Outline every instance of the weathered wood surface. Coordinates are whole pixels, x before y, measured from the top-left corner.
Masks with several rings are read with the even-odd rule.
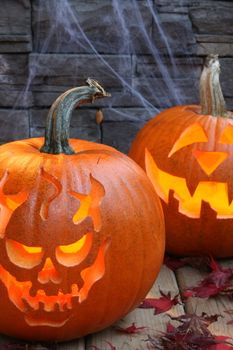
[[[225,335],[233,338],[233,325],[226,325],[227,321],[231,319],[229,315],[224,312],[228,309],[233,309],[233,300],[225,296],[221,296],[210,299],[190,298],[182,304],[178,304],[167,312],[155,316],[152,309],[143,309],[137,308],[114,325],[103,331],[95,334],[90,335],[85,338],[62,343],[27,343],[0,335],[0,350],[87,350],[91,349],[98,350],[143,350],[148,349],[146,339],[148,339],[148,335],[155,335],[164,330],[169,319],[169,315],[173,317],[187,313],[195,313],[200,314],[205,311],[208,315],[221,314],[217,322],[213,323],[209,328],[215,335]],[[196,285],[199,281],[205,277],[205,274],[196,269],[187,266],[177,269],[176,274],[164,265],[161,270],[156,282],[148,294],[148,297],[160,297],[160,290],[166,293],[170,291],[172,296],[179,294],[181,300],[183,291],[188,287]],[[132,325],[134,322],[137,327],[146,327],[141,333],[135,334],[126,334],[118,332],[116,327],[121,327],[125,328]],[[224,267],[233,267],[233,260],[228,260],[221,263]]]
[[[233,318],[224,311],[226,310],[233,309],[233,299],[228,296],[220,295],[213,298],[206,299],[196,298],[188,298],[185,304],[185,309],[186,313],[195,313],[199,315],[203,312],[207,313],[209,315],[220,315],[218,321],[211,324],[209,328],[212,333],[218,335],[223,335],[233,337],[233,325],[227,325],[228,321]],[[184,291],[186,288],[198,285],[198,284],[208,273],[202,273],[198,270],[194,268],[190,267],[184,267],[179,269],[178,269],[176,274],[180,292]],[[233,261],[226,261],[221,263],[222,266],[226,267],[233,267]]]
[[[105,342],[108,341],[119,350],[142,350],[147,348],[145,341],[148,337],[146,336],[149,334],[151,335],[157,332],[165,330],[165,326],[169,318],[165,313],[154,317],[153,310],[147,309],[141,309],[137,308],[123,319],[113,326],[104,331],[92,335],[87,338],[87,346],[94,345],[103,350],[110,350],[110,346]],[[154,285],[148,295],[148,297],[159,297],[160,295],[159,289],[166,293],[170,291],[172,295],[176,295],[178,291],[178,287],[176,281],[174,273],[164,265],[156,282]],[[139,334],[131,335],[121,333],[116,330],[117,325],[124,328],[130,326],[134,321],[137,327],[145,326],[146,327],[145,331]],[[183,313],[184,311],[182,305],[178,305],[172,309],[172,315],[175,316]]]

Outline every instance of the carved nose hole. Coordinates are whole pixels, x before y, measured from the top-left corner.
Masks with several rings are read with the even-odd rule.
[[[47,257],[44,265],[42,269],[38,274],[38,280],[41,284],[45,284],[49,282],[53,282],[53,283],[57,284],[61,283],[61,277],[55,267],[51,259]]]
[[[193,154],[203,171],[208,175],[211,175],[218,166],[226,159],[228,155],[227,152],[212,152],[195,150],[194,152],[193,150]]]

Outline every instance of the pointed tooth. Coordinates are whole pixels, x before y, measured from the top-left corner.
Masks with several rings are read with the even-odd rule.
[[[47,312],[53,312],[55,307],[55,304],[51,302],[50,303],[46,303],[45,301],[44,306],[44,310]]]
[[[233,183],[232,185],[229,181],[228,188],[228,197],[229,205],[231,205],[233,201]]]
[[[67,309],[70,310],[72,309],[72,302],[71,297],[70,299],[67,303]]]
[[[72,296],[78,296],[79,289],[77,284],[72,284],[71,287],[71,292]]]
[[[198,179],[194,177],[193,178],[186,180],[186,185],[191,197],[193,196],[195,192],[197,187],[198,187],[199,183],[199,179]]]
[[[37,296],[45,296],[46,294],[44,290],[40,289],[38,289],[37,292]]]

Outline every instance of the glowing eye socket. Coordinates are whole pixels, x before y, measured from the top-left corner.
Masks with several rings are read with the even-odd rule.
[[[23,249],[27,252],[31,254],[41,253],[42,251],[42,247],[31,247],[23,245],[22,244]]]
[[[62,252],[67,254],[72,253],[70,254],[75,253],[76,253],[82,248],[85,243],[86,239],[86,235],[84,236],[79,240],[72,244],[68,245],[63,245],[59,246],[59,248]]]
[[[55,252],[57,261],[61,264],[65,266],[74,266],[79,264],[86,258],[90,251],[92,246],[93,239],[93,235],[90,231],[78,241],[72,244],[59,246],[57,247]]]
[[[43,251],[42,247],[32,247],[24,245],[16,241],[10,239],[6,239],[6,250],[10,261],[14,264],[18,266],[23,268],[30,269],[38,265],[39,265],[42,260],[43,255]]]
[[[195,143],[201,142],[205,142],[209,141],[204,130],[200,124],[198,123],[194,123],[182,132],[180,136],[175,143],[172,148],[168,156],[169,157],[170,157],[175,153],[182,148],[192,144]]]
[[[233,125],[228,125],[223,132],[220,137],[219,142],[219,143],[226,144],[233,144]]]

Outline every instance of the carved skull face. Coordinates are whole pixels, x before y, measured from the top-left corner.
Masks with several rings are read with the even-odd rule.
[[[191,218],[200,218],[200,215],[203,202],[208,203],[211,208],[216,212],[218,218],[233,218],[233,202],[229,204],[228,191],[228,184],[225,173],[221,171],[221,167],[230,155],[226,148],[233,144],[233,126],[229,125],[224,128],[212,145],[208,137],[208,133],[200,123],[197,122],[185,128],[173,145],[170,149],[168,156],[168,162],[178,155],[179,159],[173,163],[179,167],[180,159],[183,166],[183,173],[187,175],[181,177],[174,174],[176,170],[172,173],[165,171],[159,167],[155,160],[148,151],[147,160],[147,172],[153,183],[156,190],[160,197],[165,203],[169,204],[169,195],[171,191],[174,197],[179,203],[178,209],[179,213]],[[180,154],[187,148],[183,158],[180,158]],[[193,178],[193,181],[188,181]]]
[[[105,272],[105,255],[109,245],[109,240],[103,237],[96,243],[96,234],[101,228],[100,204],[104,196],[104,187],[94,177],[90,176],[90,191],[86,194],[71,190],[68,194],[76,202],[77,210],[73,212],[72,225],[77,225],[77,229],[87,218],[91,219],[93,230],[87,230],[77,237],[73,235],[70,242],[64,241],[61,235],[57,235],[57,239],[50,242],[49,237],[39,240],[32,235],[29,242],[23,235],[19,236],[18,232],[6,231],[9,226],[11,217],[17,208],[27,202],[29,194],[25,192],[21,192],[15,195],[5,195],[3,188],[9,176],[6,172],[0,183],[1,225],[0,253],[2,257],[0,264],[0,281],[7,291],[10,302],[23,314],[26,322],[29,326],[42,326],[61,327],[69,320],[74,304],[82,304],[87,298],[89,292],[95,283],[102,278]],[[52,184],[54,190],[51,196],[47,196],[40,204],[40,220],[45,226],[49,219],[49,212],[54,201],[62,192],[62,186],[56,178],[47,173],[42,168],[40,177],[51,186]]]

